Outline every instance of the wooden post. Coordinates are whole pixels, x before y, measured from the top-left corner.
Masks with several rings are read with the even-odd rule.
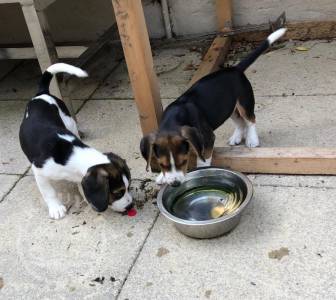
[[[56,49],[51,37],[48,23],[46,17],[42,8],[36,8],[33,1],[25,1],[21,3],[22,10],[31,37],[34,48],[40,67],[43,73],[50,65],[57,62],[58,60]],[[52,94],[61,99],[63,98],[58,84],[56,78],[53,79],[50,85],[50,89]],[[76,119],[72,105],[72,101],[68,98],[63,99],[67,105],[70,112],[73,118]]]
[[[232,7],[231,0],[216,0],[216,10],[217,16],[218,28],[219,30],[224,32],[226,31],[230,31],[232,28]]]
[[[219,69],[219,65],[223,63],[228,52],[230,48],[231,39],[228,37],[216,37],[204,57],[201,63],[188,85],[191,86],[200,79],[205,76]]]
[[[203,59],[202,62],[191,80],[188,85],[191,86],[200,79],[208,74],[218,70],[219,66],[223,63],[230,48],[231,42],[231,37],[223,37],[217,36],[210,47]],[[227,31],[231,30],[231,16],[232,12],[231,5],[231,0],[216,0],[216,8],[218,24],[218,29],[221,31]]]
[[[146,25],[141,0],[112,0],[121,40],[135,99],[140,118],[142,130],[144,135],[149,133],[157,129],[162,113],[162,105],[160,99],[158,80],[154,72],[152,54]]]

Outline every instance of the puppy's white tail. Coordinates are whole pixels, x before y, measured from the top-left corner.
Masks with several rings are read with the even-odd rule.
[[[56,63],[47,68],[48,69],[44,72],[40,81],[37,95],[44,94],[49,94],[49,88],[53,75],[57,74],[58,73],[65,73],[79,77],[88,77],[88,76],[87,72],[77,67],[64,63]]]
[[[237,66],[237,68],[243,72],[251,65],[252,65],[257,58],[267,49],[276,41],[282,37],[285,33],[287,29],[286,28],[282,28],[277,30],[268,36],[267,39],[262,42],[256,49],[240,62]]]
[[[88,77],[88,76],[87,72],[77,67],[64,63],[56,63],[47,68],[47,70],[45,70],[53,75],[59,73],[67,73],[71,75],[74,75],[78,77]]]
[[[280,29],[279,29],[274,32],[267,37],[267,42],[268,40],[270,46],[272,44],[279,39],[286,33],[287,29],[288,28],[282,28]]]

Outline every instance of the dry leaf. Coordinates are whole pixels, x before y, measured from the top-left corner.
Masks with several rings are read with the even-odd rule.
[[[305,47],[301,46],[299,46],[295,48],[295,50],[300,51],[308,51],[309,49]]]

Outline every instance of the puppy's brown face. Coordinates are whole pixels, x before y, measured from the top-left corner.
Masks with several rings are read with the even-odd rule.
[[[118,156],[112,153],[108,153],[107,155],[111,163],[96,165],[88,169],[87,173],[82,181],[82,185],[85,196],[89,203],[98,211],[105,211],[110,204],[112,209],[119,212],[123,212],[132,206],[132,198],[129,192],[129,189],[131,178],[129,169],[125,161]]]
[[[143,138],[140,146],[142,155],[147,161],[147,169],[150,164],[152,159],[156,161],[162,173],[158,176],[157,183],[161,184],[166,183],[171,184],[175,182],[181,182],[184,180],[184,176],[187,171],[189,158],[191,150],[194,150],[199,157],[203,159],[203,141],[196,128],[185,126],[183,126],[179,132],[168,132],[166,131],[148,135]]]
[[[177,133],[165,133],[157,137],[153,145],[153,153],[164,175],[170,172],[179,172],[186,173],[188,164],[189,156],[189,145],[188,141]]]

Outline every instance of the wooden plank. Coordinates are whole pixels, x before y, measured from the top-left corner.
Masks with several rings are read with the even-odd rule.
[[[33,47],[26,47],[22,48],[1,48],[0,51],[0,59],[36,59],[37,57],[35,51]],[[56,50],[59,58],[77,58],[88,48],[84,46],[59,46],[61,47],[56,47]]]
[[[34,48],[40,67],[43,72],[51,65],[57,62],[58,60],[57,52],[50,33],[50,28],[45,14],[43,10],[37,11],[34,5],[30,4],[28,5],[21,3],[21,5],[24,16]],[[76,116],[74,110],[71,99],[67,97],[63,97],[56,77],[54,77],[50,84],[50,90],[52,94],[59,98],[63,100],[67,106],[73,119],[76,120]]]
[[[325,39],[336,38],[336,21],[310,21],[308,22],[287,22],[286,24],[287,30],[286,35],[281,40],[304,40]],[[265,39],[270,33],[268,29],[262,29],[262,27],[269,28],[269,23],[264,25],[259,25],[260,29],[253,30],[241,28],[237,28],[237,30],[241,30],[242,32],[236,34],[232,37],[234,41],[246,41],[250,42],[261,41]]]
[[[212,164],[216,166],[224,167],[242,172],[251,173],[280,174],[294,174],[317,175],[336,175],[336,148],[306,148],[302,147],[296,148],[254,148],[250,149],[245,147],[221,147],[214,149]]]
[[[218,27],[220,31],[226,31],[231,30],[232,26],[232,21],[231,23],[232,15],[232,7],[231,0],[216,0],[216,9],[217,17]]]
[[[189,86],[191,86],[200,79],[206,75],[215,71],[219,69],[219,65],[223,63],[228,52],[230,48],[231,41],[231,37],[216,37],[213,42],[208,51],[202,60],[202,62],[189,83]]]
[[[160,99],[158,79],[154,72],[152,54],[142,6],[141,0],[112,0],[121,40],[130,78],[131,83],[140,119],[143,134],[147,134],[157,129],[159,123],[161,118],[162,110],[162,105]]]

